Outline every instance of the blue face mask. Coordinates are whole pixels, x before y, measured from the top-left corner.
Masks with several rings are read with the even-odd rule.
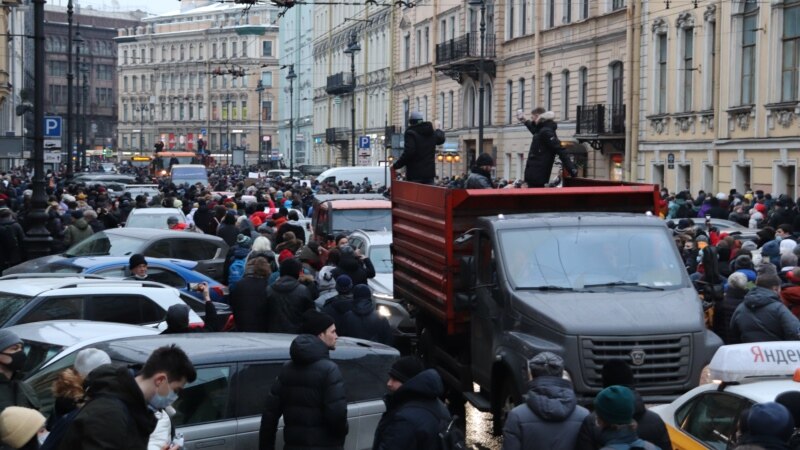
[[[156,392],[154,396],[149,401],[150,406],[157,410],[162,410],[170,406],[178,399],[178,395],[174,391],[170,389],[167,395],[163,396]]]
[[[703,252],[703,250],[700,250],[698,253],[697,258],[696,256],[696,261],[698,264],[702,262]]]

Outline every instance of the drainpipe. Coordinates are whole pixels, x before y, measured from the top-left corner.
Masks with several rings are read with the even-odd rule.
[[[628,27],[627,38],[627,69],[630,74],[630,82],[627,95],[625,140],[626,144],[625,148],[626,172],[625,177],[626,181],[638,181],[638,163],[639,127],[638,123],[640,94],[640,65],[636,63],[639,59],[633,52],[640,52],[640,48],[641,32],[641,27],[635,19],[640,12],[642,0],[635,0],[630,2],[627,15]]]

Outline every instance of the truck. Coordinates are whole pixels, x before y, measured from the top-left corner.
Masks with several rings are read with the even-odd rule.
[[[313,238],[319,242],[329,242],[338,234],[346,235],[355,230],[388,231],[391,226],[391,202],[380,194],[322,194],[314,196],[312,211],[312,222]]]
[[[647,212],[656,210],[658,186],[568,178],[561,188],[467,190],[446,188],[394,180],[392,195],[392,248],[394,295],[414,313],[418,335],[417,350],[428,365],[437,368],[450,392],[462,405],[466,399],[479,410],[493,413],[494,433],[501,433],[506,414],[521,401],[529,378],[527,361],[541,351],[552,351],[565,359],[564,377],[571,380],[580,402],[587,405],[602,388],[601,369],[606,360],[620,358],[632,365],[637,389],[647,402],[667,402],[698,385],[701,372],[723,341],[705,328],[702,304],[692,285],[666,223]]]

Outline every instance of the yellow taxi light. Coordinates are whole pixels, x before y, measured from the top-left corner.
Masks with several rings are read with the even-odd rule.
[[[711,380],[728,383],[741,381],[748,378],[769,377],[792,377],[796,381],[800,381],[800,346],[790,341],[782,342],[763,342],[742,344],[726,345],[719,348],[709,364]]]

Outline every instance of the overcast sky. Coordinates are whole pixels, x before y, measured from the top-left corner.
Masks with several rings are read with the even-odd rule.
[[[155,14],[159,14],[180,9],[180,2],[177,0],[73,0],[73,4],[79,4],[82,6],[92,5],[95,9],[112,11],[141,10]],[[67,6],[67,0],[47,0],[48,3],[63,6]]]

